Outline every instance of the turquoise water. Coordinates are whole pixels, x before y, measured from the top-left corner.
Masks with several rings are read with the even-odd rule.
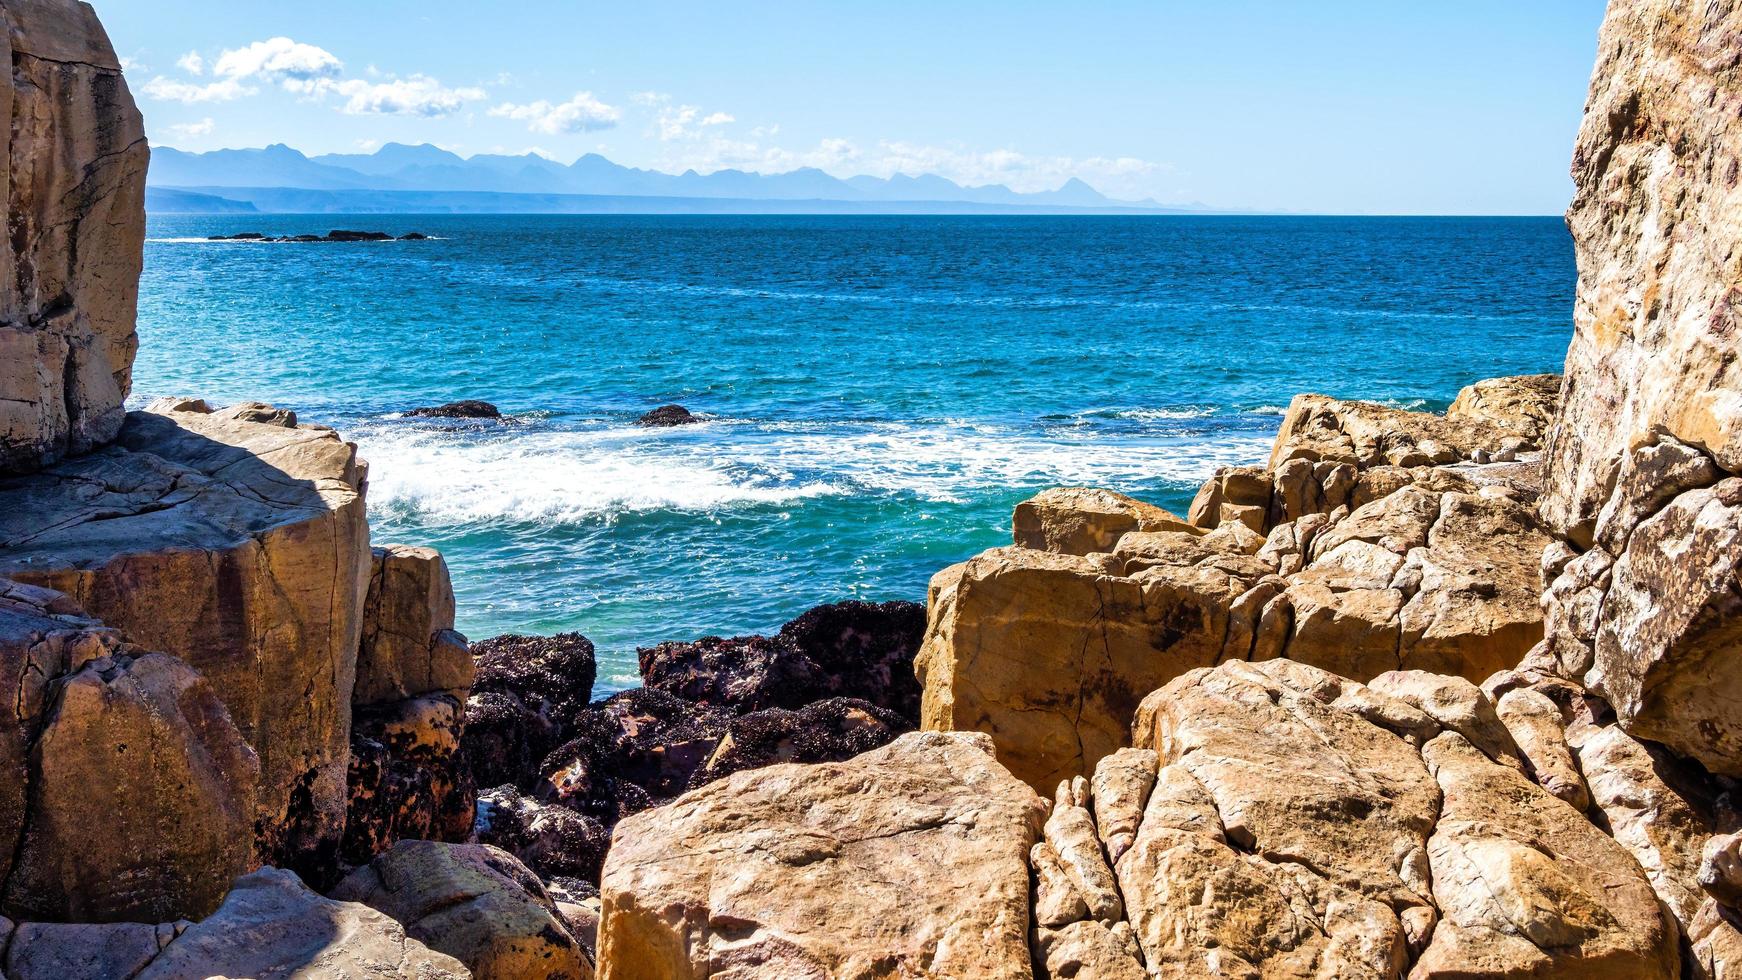
[[[634,647],[659,641],[772,629],[812,605],[844,598],[923,600],[928,576],[945,565],[1007,540],[1010,507],[1046,485],[1108,485],[1181,510],[1215,466],[1262,460],[1290,396],[1307,390],[1440,409],[1464,383],[1499,374],[1559,370],[1568,334],[1574,272],[1571,242],[1560,219],[1483,219],[987,217],[168,216],[150,219],[134,400],[170,393],[268,401],[340,428],[371,462],[370,504],[375,540],[434,544],[449,558],[467,634],[580,629],[598,643],[605,686],[634,683]],[[439,235],[438,241],[345,245],[205,243],[210,233],[323,233],[334,226]],[[404,409],[462,398],[488,399],[515,417],[505,424],[459,424],[399,418]],[[635,427],[638,414],[670,401],[707,415],[706,424],[662,431]]]

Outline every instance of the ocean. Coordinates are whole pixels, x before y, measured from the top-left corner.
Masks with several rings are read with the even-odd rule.
[[[662,641],[773,630],[813,605],[847,598],[922,600],[933,572],[1007,540],[1012,505],[1045,486],[1091,484],[1131,493],[1183,513],[1199,483],[1220,465],[1262,461],[1291,395],[1308,391],[1441,410],[1464,384],[1495,375],[1559,370],[1568,338],[1575,271],[1570,238],[1560,218],[593,216],[152,216],[149,220],[133,404],[167,393],[270,402],[341,430],[371,463],[369,501],[374,541],[430,544],[446,554],[467,635],[580,630],[598,645],[602,690],[636,684],[635,648]],[[333,228],[429,233],[431,241],[342,244],[207,242],[206,235],[324,233]],[[403,418],[407,409],[465,398],[488,399],[513,417],[500,423]],[[644,430],[635,418],[668,402],[705,416],[701,425]]]

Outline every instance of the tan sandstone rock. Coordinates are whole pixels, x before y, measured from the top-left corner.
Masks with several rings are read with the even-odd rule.
[[[386,703],[442,691],[458,694],[462,703],[472,683],[475,668],[464,638],[454,634],[455,601],[447,567],[439,552],[429,548],[403,545],[388,545],[373,549],[353,700],[358,706]]]
[[[1111,551],[1122,536],[1132,531],[1177,531],[1196,534],[1198,529],[1161,508],[1112,491],[1078,487],[1049,489],[1016,505],[1013,517],[1013,543],[1017,546],[1074,555]]]
[[[1497,715],[1509,731],[1532,778],[1548,792],[1582,812],[1590,806],[1589,790],[1565,739],[1565,725],[1560,709],[1544,693],[1528,688],[1515,688],[1501,695],[1496,706]]]
[[[995,762],[984,735],[915,733],[844,763],[774,766],[735,774],[619,823],[603,875],[604,913],[600,931],[599,976],[605,980],[698,977],[955,977],[1022,978],[1030,977],[1028,852],[1040,836],[1044,802]]]
[[[131,412],[115,445],[29,476],[0,480],[0,574],[65,592],[79,606],[144,647],[176,652],[208,680],[259,757],[258,844],[263,859],[285,863],[332,851],[343,825],[352,691],[369,557],[363,498],[366,471],[352,447],[327,430],[252,423],[185,411],[166,416]]]
[[[266,868],[239,879],[217,913],[188,928],[136,976],[135,980],[204,980],[221,977],[285,980],[325,977],[365,980],[465,980],[471,975],[457,959],[432,951],[406,935],[404,929],[389,917],[361,904],[328,900],[312,892],[291,872]]]
[[[556,906],[536,876],[506,852],[488,845],[403,840],[340,883],[329,895],[337,901],[360,902],[403,924],[409,937],[461,961],[478,980],[592,980],[591,966],[559,917]]]
[[[1448,731],[1425,746],[1422,754],[1444,794],[1443,810],[1429,843],[1434,898],[1442,915],[1431,942],[1411,971],[1413,978],[1560,976],[1669,979],[1679,973],[1674,927],[1663,919],[1650,885],[1624,849],[1576,811],[1509,768],[1495,764],[1459,734]]]
[[[53,921],[154,920],[206,915],[218,906],[234,877],[249,867],[258,763],[211,686],[176,657],[137,650],[115,631],[80,616],[60,594],[0,580],[0,681],[9,693],[7,723],[0,727],[0,769],[5,776],[0,798],[4,894],[0,904],[14,917]]]
[[[0,43],[5,43],[10,69],[0,87],[10,124],[5,149],[3,214],[8,232],[0,246],[0,474],[30,470],[112,441],[121,425],[137,342],[135,323],[144,234],[143,198],[148,155],[142,119],[130,95],[114,51],[90,5],[69,0],[10,0],[0,5]]]

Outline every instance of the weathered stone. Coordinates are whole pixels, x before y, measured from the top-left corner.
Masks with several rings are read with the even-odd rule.
[[[733,720],[728,711],[688,702],[661,691],[643,688],[620,692],[577,715],[571,727],[572,739],[552,752],[541,765],[534,785],[537,796],[547,801],[561,803],[609,825],[626,816],[673,799],[688,788],[696,771],[712,756]]]
[[[1716,773],[1742,776],[1742,714],[1735,709],[1742,700],[1742,675],[1733,669],[1733,654],[1742,640],[1742,479],[1730,478],[1710,488],[1686,492],[1638,526],[1612,572],[1597,631],[1594,664],[1585,681],[1611,702],[1624,728],[1636,736],[1659,742],[1694,758]]]
[[[127,922],[106,924],[60,924],[28,923],[18,926],[5,949],[5,975],[11,980],[106,980],[132,977],[153,960],[176,934],[174,926]]]
[[[349,802],[341,855],[346,864],[364,864],[395,841],[408,838],[461,841],[469,835],[475,808],[475,783],[460,754],[463,707],[453,694],[439,693],[355,709],[348,775]]]
[[[1730,473],[1742,471],[1742,362],[1733,356],[1737,323],[1736,293],[1742,278],[1731,251],[1742,223],[1742,186],[1733,175],[1742,128],[1742,82],[1726,67],[1742,24],[1742,7],[1728,1],[1689,7],[1674,0],[1631,0],[1610,7],[1599,36],[1597,61],[1572,164],[1576,191],[1568,212],[1579,272],[1562,408],[1547,445],[1547,487],[1542,511],[1555,530],[1589,547],[1598,515],[1609,499],[1625,452],[1662,434],[1703,449]]]
[[[1097,920],[1074,922],[1058,928],[1041,927],[1037,930],[1034,956],[1039,976],[1085,980],[1147,980],[1148,976],[1132,951],[1114,930]]]
[[[1044,826],[1045,839],[1059,857],[1077,894],[1083,898],[1092,917],[1109,926],[1123,917],[1123,909],[1116,881],[1101,848],[1095,824],[1088,810],[1072,800],[1068,783],[1060,785],[1058,796]]]
[[[266,867],[239,879],[217,912],[183,931],[135,980],[203,980],[214,977],[248,977],[257,980],[289,980],[318,977],[354,977],[363,980],[410,978],[417,980],[464,980],[471,975],[457,959],[430,950],[405,934],[403,926],[365,905],[329,900],[309,890],[292,872]]]
[[[1657,896],[1684,927],[1691,927],[1705,898],[1698,881],[1702,849],[1711,829],[1682,795],[1671,788],[1656,770],[1657,766],[1648,749],[1615,725],[1577,731],[1575,747],[1595,805],[1603,813],[1609,834],[1632,854]]]
[[[1679,974],[1674,928],[1664,921],[1651,888],[1626,851],[1572,808],[1511,769],[1494,763],[1456,732],[1446,732],[1425,746],[1423,756],[1444,794],[1443,811],[1429,843],[1433,894],[1442,918],[1411,974],[1417,977],[1449,976],[1472,977],[1565,976],[1668,979]]]
[[[1140,748],[1120,749],[1100,760],[1094,770],[1091,795],[1096,830],[1104,847],[1107,859],[1115,865],[1134,840],[1158,770],[1158,757],[1152,750]]]
[[[920,692],[911,666],[925,630],[924,609],[911,602],[870,603],[856,600],[815,607],[784,626],[775,637],[704,638],[693,643],[668,643],[638,651],[644,684],[691,701],[741,713],[776,708],[798,710],[813,702],[836,697],[857,698],[894,712],[912,723],[918,719]]]
[[[137,341],[135,322],[144,235],[143,197],[149,152],[141,118],[122,75],[120,63],[90,5],[63,0],[11,0],[0,7],[9,68],[0,90],[11,126],[4,147],[4,216],[8,233],[0,249],[0,474],[32,470],[112,441],[121,426]]]
[[[1028,852],[1040,835],[1044,802],[995,762],[986,737],[963,733],[915,733],[846,763],[776,766],[736,774],[690,793],[667,808],[629,818],[618,826],[604,874],[598,975],[604,980],[647,977],[768,976],[1025,978],[1030,976]]]
[[[1742,833],[1729,833],[1711,836],[1702,846],[1700,863],[1697,874],[1697,882],[1706,892],[1725,904],[1733,907],[1742,902]]]
[[[334,900],[363,903],[402,924],[411,938],[463,962],[477,980],[516,980],[535,977],[553,980],[591,980],[593,970],[557,916],[556,906],[536,876],[505,851],[485,845],[406,840],[399,843],[345,879],[329,894]]]
[[[1243,850],[1312,867],[1330,883],[1400,909],[1428,904],[1425,845],[1437,815],[1439,793],[1414,748],[1400,737],[1353,712],[1333,707],[1331,694],[1350,682],[1287,660],[1259,664],[1229,663],[1179,677],[1159,697],[1154,719],[1154,745],[1164,765],[1183,767],[1202,783],[1214,801],[1227,839]]]
[[[454,632],[455,601],[445,562],[435,549],[398,545],[374,548],[365,605],[353,703],[359,706],[381,704],[439,692],[453,693],[463,701],[473,682],[475,667],[464,637]]]
[[[1516,688],[1501,694],[1496,705],[1497,715],[1509,731],[1532,778],[1549,793],[1582,812],[1588,809],[1591,801],[1586,783],[1566,742],[1564,721],[1559,708],[1544,693],[1528,688]]]
[[[1043,840],[1034,845],[1030,852],[1030,864],[1034,877],[1034,918],[1037,925],[1044,928],[1056,928],[1087,919],[1090,913],[1087,903],[1075,884],[1060,856],[1049,841]]]
[[[78,605],[143,647],[172,651],[205,677],[259,757],[261,778],[256,821],[260,854],[267,861],[311,867],[325,863],[336,850],[345,815],[352,690],[368,561],[363,495],[365,472],[352,447],[329,431],[249,423],[184,411],[167,415],[130,413],[115,445],[32,476],[0,480],[0,574],[65,592]]]
[[[30,756],[29,802],[15,863],[5,883],[5,911],[17,919],[98,922],[202,917],[218,907],[235,876],[251,864],[251,837],[258,763],[212,688],[183,662],[167,655],[120,652],[87,662],[58,682]]]
[[[1141,698],[1185,671],[1217,662],[1225,643],[1230,606],[1248,585],[1217,568],[1152,567],[1131,577],[1104,575],[1087,558],[1005,547],[939,573],[932,581],[928,634],[915,665],[925,691],[920,727],[930,730],[977,730],[992,735],[1004,763],[1020,778],[1048,792],[1061,780],[1092,771],[1095,761],[1127,743],[1127,727]]]
[[[1016,546],[1079,556],[1111,551],[1125,533],[1137,531],[1173,531],[1193,534],[1200,533],[1197,528],[1159,507],[1108,490],[1074,487],[1049,489],[1016,505],[1013,517],[1013,542]]]
[[[1444,728],[1457,731],[1496,762],[1515,766],[1519,764],[1518,749],[1509,731],[1499,717],[1493,704],[1480,688],[1463,678],[1411,670],[1387,672],[1376,677],[1368,684],[1372,690],[1415,706],[1440,723]]]

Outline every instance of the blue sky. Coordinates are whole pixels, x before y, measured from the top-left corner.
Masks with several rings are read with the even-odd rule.
[[[566,162],[593,150],[621,163],[671,171],[731,168],[773,172],[814,165],[836,175],[934,172],[964,183],[1004,182],[1019,190],[1049,189],[1076,175],[1114,197],[1244,208],[1332,213],[1558,214],[1571,196],[1568,164],[1594,53],[1603,0],[1319,0],[1161,0],[1064,4],[965,2],[800,3],[645,0],[636,3],[301,0],[291,4],[221,0],[96,0],[156,143],[195,150],[286,143],[311,153],[364,151],[386,141],[431,142],[462,153],[538,151]]]

